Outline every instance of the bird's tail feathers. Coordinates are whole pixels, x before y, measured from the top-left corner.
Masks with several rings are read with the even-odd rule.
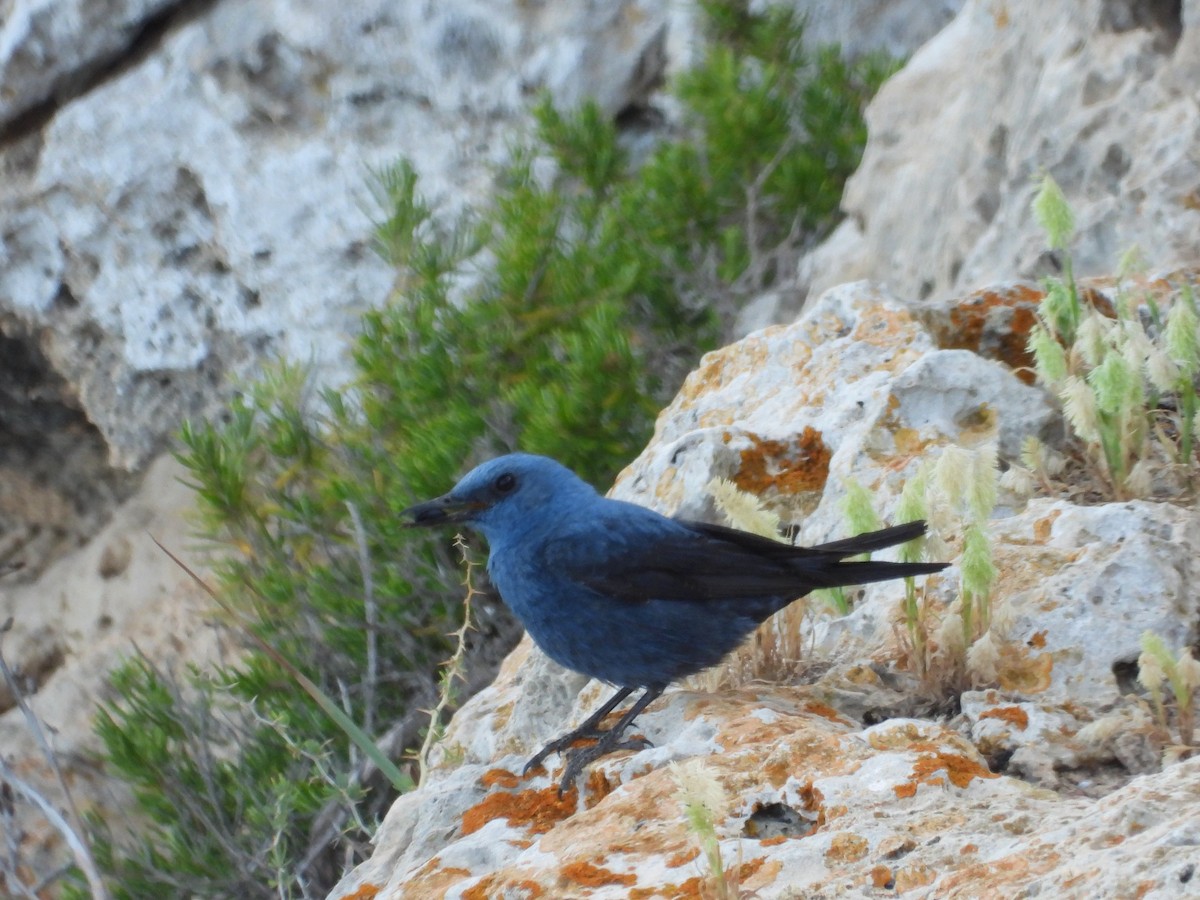
[[[808,548],[813,551],[844,556],[850,556],[882,549],[906,542],[923,536],[926,531],[926,522],[919,520]]]
[[[926,563],[920,562],[916,563],[881,561],[842,561],[811,575],[813,580],[829,578],[828,587],[865,584],[894,579],[932,574],[940,572],[950,564],[934,562]]]

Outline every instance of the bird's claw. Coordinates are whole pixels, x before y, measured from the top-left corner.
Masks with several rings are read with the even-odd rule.
[[[637,751],[653,747],[653,743],[641,735],[620,741],[608,742],[602,739],[594,745],[573,750],[566,757],[566,765],[558,786],[558,795],[560,799],[569,790],[587,766],[608,754],[622,750],[630,750]]]
[[[596,738],[602,736],[602,733],[573,731],[559,737],[549,742],[531,758],[527,762],[522,771],[522,777],[526,776],[532,771],[540,766],[546,758],[553,754],[558,753],[569,748],[578,740],[588,738]]]

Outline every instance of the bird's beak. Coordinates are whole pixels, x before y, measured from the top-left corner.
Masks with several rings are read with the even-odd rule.
[[[406,527],[431,527],[467,521],[477,512],[487,507],[485,503],[458,500],[448,494],[411,507],[402,512],[401,516],[407,520]]]

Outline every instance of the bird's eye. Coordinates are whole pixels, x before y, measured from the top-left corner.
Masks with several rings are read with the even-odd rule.
[[[494,484],[495,489],[500,493],[510,493],[516,486],[517,481],[514,475],[510,473],[504,473],[497,478]]]

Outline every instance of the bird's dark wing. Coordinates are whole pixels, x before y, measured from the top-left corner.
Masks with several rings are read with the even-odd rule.
[[[866,583],[939,571],[943,564],[876,562],[843,562],[845,557],[899,543],[924,533],[924,523],[913,523],[813,548],[801,548],[721,526],[666,519],[643,508],[622,504],[616,515],[605,515],[556,538],[546,546],[544,563],[574,581],[615,600],[633,602],[655,599],[704,602],[714,600],[762,597],[797,598],[817,588]]]

